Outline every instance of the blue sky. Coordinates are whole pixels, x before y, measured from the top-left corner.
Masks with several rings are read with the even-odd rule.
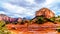
[[[60,15],[60,0],[0,0],[0,14],[5,14],[11,17],[19,17],[24,18],[22,17],[31,18],[35,17],[35,12],[40,9],[44,7],[48,8],[53,11],[56,15]]]

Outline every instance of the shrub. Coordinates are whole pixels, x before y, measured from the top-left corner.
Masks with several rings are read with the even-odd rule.
[[[42,24],[47,21],[46,20],[44,17],[40,16],[41,17],[37,17],[37,19],[36,23],[38,24]]]
[[[0,34],[10,34],[10,33],[5,26],[5,21],[0,21]]]

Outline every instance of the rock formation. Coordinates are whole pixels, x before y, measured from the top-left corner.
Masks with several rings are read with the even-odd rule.
[[[23,19],[22,18],[18,18],[17,22],[20,23],[21,23]]]
[[[6,20],[4,19],[8,20],[8,16],[7,16],[4,14],[0,14],[0,20]]]
[[[55,16],[55,15],[52,11],[47,8],[43,8],[41,9],[35,12],[37,13],[34,15],[39,16],[44,16],[46,18],[50,18]]]

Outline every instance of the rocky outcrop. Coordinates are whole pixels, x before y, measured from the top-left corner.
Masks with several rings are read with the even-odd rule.
[[[15,22],[16,21],[21,19],[19,18],[13,18],[8,16],[4,14],[0,14],[0,22],[2,20],[11,22]]]
[[[50,18],[55,16],[55,15],[52,11],[47,8],[43,8],[41,9],[35,12],[37,13],[34,15],[39,16],[44,16],[46,18]]]
[[[19,23],[21,23],[23,19],[22,18],[18,18],[17,21]]]
[[[36,11],[35,16],[36,17],[32,19],[31,23],[35,23],[37,21],[37,17],[40,17],[41,16],[45,18],[50,18],[55,17],[55,15],[50,9],[46,8],[41,8],[40,10]]]
[[[0,14],[0,20],[8,20],[9,17],[4,14]]]

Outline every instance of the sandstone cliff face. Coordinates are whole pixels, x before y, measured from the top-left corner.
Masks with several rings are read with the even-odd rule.
[[[37,13],[34,15],[39,16],[44,16],[46,18],[50,18],[55,16],[55,15],[52,11],[47,8],[43,8],[41,9],[35,12]]]

